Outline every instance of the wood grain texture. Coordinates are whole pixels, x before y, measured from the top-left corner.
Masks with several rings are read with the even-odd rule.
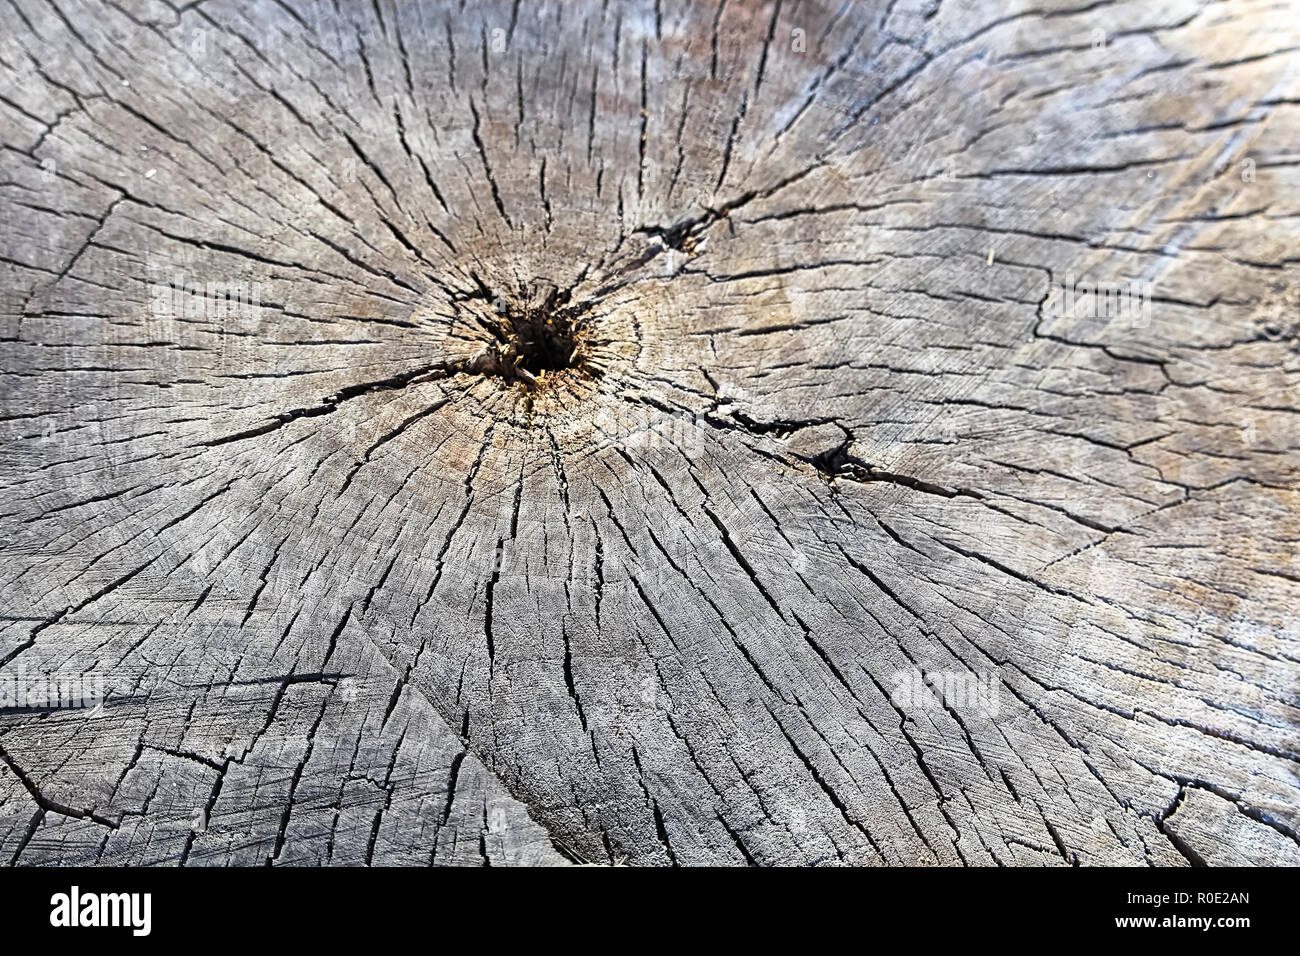
[[[493,3],[5,0],[0,45],[0,343],[4,375],[0,407],[0,674],[103,672],[106,700],[97,711],[44,707],[0,710],[0,860],[20,864],[473,864],[613,862],[640,864],[1300,864],[1300,498],[1300,254],[1300,21],[1291,2],[1020,0]],[[1087,283],[1123,283],[1137,294],[1102,307]]]

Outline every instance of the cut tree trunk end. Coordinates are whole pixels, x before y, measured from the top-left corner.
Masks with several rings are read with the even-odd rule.
[[[1257,3],[798,2],[482,3],[12,0],[0,40],[3,554],[0,558],[0,861],[18,864],[1130,864],[1300,864],[1299,414],[1300,19]]]

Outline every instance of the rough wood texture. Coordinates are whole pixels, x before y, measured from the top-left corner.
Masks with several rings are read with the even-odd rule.
[[[1300,863],[1298,506],[1300,23],[1290,3],[1054,1],[436,3],[5,0],[0,45],[3,512],[1,672],[103,673],[107,699],[98,711],[34,707],[0,711],[0,860],[19,863],[701,863],[1066,864]],[[1139,293],[1106,312],[1084,284],[1132,281]]]

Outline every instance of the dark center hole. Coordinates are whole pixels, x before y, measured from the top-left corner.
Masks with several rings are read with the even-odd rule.
[[[558,293],[552,285],[545,284],[523,296],[508,298],[501,296],[492,299],[490,316],[479,315],[478,321],[494,338],[464,362],[463,372],[498,376],[532,390],[547,382],[550,374],[572,370],[585,379],[603,375],[603,368],[592,360],[590,318],[584,311],[569,304],[567,293]]]
[[[544,371],[555,371],[572,367],[577,364],[574,354],[577,344],[572,324],[561,312],[539,311],[508,317],[508,341],[514,345],[517,355],[516,364],[535,376]]]

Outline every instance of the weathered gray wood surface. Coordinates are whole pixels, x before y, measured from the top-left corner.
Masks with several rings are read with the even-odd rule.
[[[1300,22],[1291,3],[1009,2],[434,3],[4,0],[0,48],[0,284],[3,288],[1,673],[104,674],[103,708],[0,710],[0,861],[24,863],[262,864],[484,862],[1089,864],[1300,863],[1297,431],[1300,309]],[[1072,273],[1081,282],[1139,282],[1150,309],[1097,316],[1048,292]],[[944,693],[910,693],[914,672]]]

